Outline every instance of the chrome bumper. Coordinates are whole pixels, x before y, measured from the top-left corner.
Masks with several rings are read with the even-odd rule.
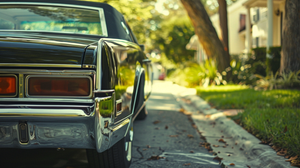
[[[73,106],[61,108],[49,108],[38,105],[34,108],[24,106],[22,107],[18,106],[18,108],[5,106],[5,108],[0,106],[0,148],[21,148],[25,149],[40,148],[76,148],[97,149],[98,152],[103,152],[109,148],[124,137],[129,128],[131,121],[131,117],[129,116],[117,124],[117,125],[113,123],[114,115],[114,104],[112,104],[111,109],[107,109],[107,104],[114,102],[113,96],[96,99],[94,105],[80,109]],[[26,134],[28,137],[28,141],[24,143],[20,139],[22,131],[20,127],[20,123],[26,123]],[[87,109],[92,109],[91,113],[87,113]]]

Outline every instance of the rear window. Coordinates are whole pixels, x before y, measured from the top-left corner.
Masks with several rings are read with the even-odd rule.
[[[11,30],[34,31],[59,32],[70,33],[88,34],[95,35],[107,36],[106,27],[103,10],[101,8],[97,9],[67,7],[61,6],[53,6],[31,5],[0,5],[0,30]]]

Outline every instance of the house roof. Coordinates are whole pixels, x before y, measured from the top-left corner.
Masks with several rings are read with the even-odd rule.
[[[243,6],[250,7],[248,8],[257,7],[267,7],[267,1],[269,0],[248,0],[247,2],[243,3]],[[280,4],[286,0],[272,0],[274,4]]]

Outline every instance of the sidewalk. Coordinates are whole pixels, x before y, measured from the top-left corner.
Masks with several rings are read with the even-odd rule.
[[[165,87],[171,90],[184,110],[191,113],[191,117],[201,134],[210,145],[213,151],[221,160],[222,167],[233,167],[240,168],[238,167],[253,168],[283,168],[292,167],[289,162],[285,162],[285,158],[277,155],[275,151],[270,146],[261,144],[259,139],[258,139],[231,120],[226,117],[226,115],[234,115],[243,110],[225,110],[219,111],[210,107],[210,105],[202,99],[196,96],[196,89],[190,89],[168,82],[162,83]],[[160,80],[155,82],[161,82]]]

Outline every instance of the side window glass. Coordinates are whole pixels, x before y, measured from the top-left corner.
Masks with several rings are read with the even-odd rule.
[[[130,34],[130,36],[133,42],[136,42],[134,43],[138,44],[138,42],[131,29],[129,25],[128,26],[128,22],[126,22],[126,28],[127,26]]]
[[[128,29],[124,23],[125,22],[121,22],[121,24],[128,36],[130,34]]]

